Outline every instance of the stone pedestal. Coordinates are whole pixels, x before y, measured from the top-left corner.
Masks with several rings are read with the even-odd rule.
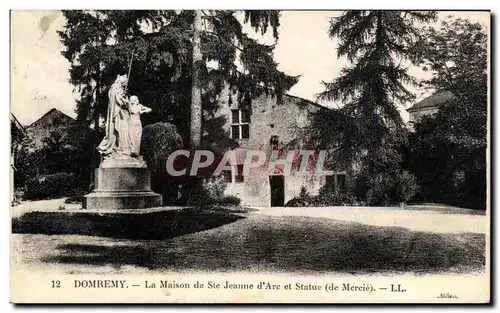
[[[100,167],[95,170],[94,183],[95,187],[92,193],[84,196],[83,205],[83,209],[95,210],[140,209],[162,206],[162,196],[153,192],[150,187],[150,173],[148,169],[141,164],[142,160],[136,161],[132,164],[123,161],[103,163]]]

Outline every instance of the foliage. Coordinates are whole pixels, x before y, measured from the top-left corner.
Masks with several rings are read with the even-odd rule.
[[[397,179],[393,177],[384,178],[389,173],[398,174],[401,179],[407,180],[408,176],[401,172],[401,160],[398,147],[407,140],[407,132],[397,106],[414,99],[414,95],[407,89],[407,85],[414,85],[416,81],[402,64],[414,58],[413,46],[420,40],[421,34],[416,23],[425,23],[436,19],[436,12],[386,11],[348,11],[331,20],[329,32],[330,37],[339,39],[338,57],[344,57],[353,64],[343,68],[339,76],[330,82],[323,82],[325,90],[318,95],[319,100],[341,101],[344,105],[339,109],[329,111],[323,110],[314,115],[308,133],[314,142],[319,144],[320,148],[329,150],[340,163],[343,168],[352,169],[357,178],[357,192],[359,197],[364,198],[369,201],[380,198],[379,193],[391,192],[383,196],[391,199],[373,200],[377,202],[393,202],[400,199],[394,191]],[[381,187],[380,183],[387,184]]]
[[[396,180],[396,185],[395,187],[396,191],[395,200],[400,202],[405,203],[409,202],[417,193],[419,189],[415,175],[406,170],[402,170],[397,173]]]
[[[31,200],[49,199],[68,196],[74,188],[77,183],[77,176],[75,173],[71,173],[59,172],[61,173],[47,174],[43,174],[29,180],[26,185],[26,190],[24,194],[25,198]]]
[[[215,204],[221,206],[226,206],[224,207],[233,206],[239,206],[241,203],[241,199],[235,196],[230,195],[228,196],[224,196],[221,198],[216,200]]]
[[[217,177],[212,175],[215,168],[207,168],[206,171],[200,170],[198,176],[183,175],[174,177],[169,174],[166,169],[166,163],[168,158],[171,153],[183,147],[183,142],[175,126],[169,123],[155,123],[145,127],[143,131],[141,153],[144,157],[149,167],[152,171],[152,189],[162,194],[164,204],[184,204],[192,206],[200,206],[218,204],[233,204],[237,202],[235,199],[228,198],[224,196],[224,191],[227,184],[222,177]],[[174,162],[174,168],[178,170],[186,168],[186,173],[189,174],[188,162],[183,163],[181,157]],[[195,155],[191,150],[190,156]],[[179,191],[181,195],[179,200]]]
[[[185,201],[186,205],[193,206],[197,206],[201,207],[224,203],[226,201],[234,201],[230,199],[225,199],[224,192],[226,185],[226,183],[222,177],[210,176],[205,177],[197,176],[188,176],[185,182],[182,186],[182,195]]]
[[[65,201],[65,203],[70,204],[68,203],[82,204],[84,197],[87,193],[87,191],[82,189],[76,188],[71,190],[70,190],[67,195],[68,197]]]
[[[367,160],[371,159],[376,148],[387,141],[396,139],[391,135],[396,133],[401,134],[404,128],[403,122],[397,107],[397,103],[404,103],[413,99],[413,94],[406,89],[405,85],[415,83],[414,78],[408,74],[408,69],[402,66],[401,62],[411,56],[409,48],[417,41],[419,34],[415,22],[426,22],[435,18],[436,13],[424,12],[376,11],[349,11],[331,20],[329,32],[330,37],[339,39],[338,57],[346,57],[353,65],[343,68],[339,76],[330,82],[323,82],[325,90],[319,94],[319,100],[342,101],[344,105],[340,110],[340,114],[347,115],[343,118],[347,133],[356,133],[356,151],[349,151],[352,160],[358,160],[362,155],[367,155]],[[372,168],[367,164],[369,172],[373,172]]]
[[[286,207],[301,207],[310,206],[312,202],[312,198],[308,192],[306,187],[305,186],[301,186],[299,196],[292,199],[285,204]]]
[[[465,19],[457,18],[453,19],[451,16],[442,21],[440,29],[429,27],[424,28],[424,35],[412,50],[415,58],[425,71],[429,71],[432,75],[430,79],[425,79],[420,82],[422,86],[432,89],[450,91],[460,99],[472,100],[477,98],[481,101],[486,101],[487,92],[488,56],[488,39],[486,31],[480,23],[473,23]]]
[[[209,199],[220,199],[224,197],[224,191],[226,187],[227,183],[226,182],[222,176],[209,176],[203,180],[203,186],[207,193]]]
[[[182,148],[183,142],[174,125],[169,123],[164,123],[158,122],[144,127],[141,142],[141,154],[147,163],[152,174],[151,181],[152,190],[163,195],[163,204],[175,204],[178,197],[178,189],[181,182],[177,177],[170,176],[166,170],[166,164],[169,155],[175,151]]]
[[[408,202],[415,194],[418,188],[415,177],[407,171],[398,168],[394,173],[388,172],[379,172],[374,176],[361,175],[358,179],[358,188],[364,191],[363,194],[366,194],[366,204],[371,206],[386,205],[391,205]],[[369,187],[366,191],[363,189]]]
[[[407,166],[416,176],[422,188],[419,197],[427,201],[440,202],[477,209],[484,209],[486,205],[486,181],[487,113],[488,90],[487,75],[487,35],[481,25],[460,19],[444,21],[440,30],[428,29],[424,40],[418,47],[428,47],[418,49],[421,64],[431,70],[433,75],[431,79],[423,81],[424,85],[437,90],[445,89],[453,92],[458,98],[440,107],[436,115],[424,118],[415,125],[415,132],[412,136],[406,152],[407,158]]]
[[[77,124],[68,127],[55,129],[44,141],[42,148],[37,148],[28,140],[24,140],[16,154],[15,165],[16,169],[15,178],[15,187],[21,187],[29,184],[33,186],[35,180],[45,176],[57,173],[71,173],[76,176],[76,180],[72,180],[73,185],[68,187],[71,189],[80,189],[87,190],[90,182],[92,169],[91,164],[93,150],[88,148],[91,147],[94,134],[92,130],[88,129]],[[40,191],[41,196],[46,194]]]
[[[471,103],[461,106],[455,101],[441,108],[433,118],[425,118],[415,125],[416,132],[411,138],[408,150],[408,168],[416,174],[422,189],[421,197],[429,201],[441,202],[466,207],[484,209],[486,204],[486,155],[487,141],[485,128],[482,136],[480,129],[486,127],[486,112]]]
[[[348,205],[358,205],[361,203],[356,198],[352,191],[348,189],[335,189],[330,186],[326,185],[321,187],[317,196],[313,200],[316,206],[334,206],[343,205],[341,206]]]
[[[369,161],[373,170],[372,174],[365,168],[361,170],[356,180],[354,193],[357,197],[364,198],[367,205],[391,205],[409,201],[415,194],[418,188],[414,176],[403,168],[404,162],[402,154],[402,150],[404,150],[405,145],[390,145],[386,144],[377,148]]]
[[[285,206],[290,207],[314,207],[348,205],[359,205],[360,203],[356,199],[350,190],[339,189],[335,189],[331,186],[327,185],[323,185],[319,190],[318,195],[312,196],[308,193],[307,189],[303,185],[298,197],[294,198],[286,203]]]
[[[299,79],[279,71],[273,57],[274,46],[261,44],[244,33],[242,23],[248,23],[255,31],[266,32],[270,26],[278,39],[279,11],[202,11],[204,27],[201,34],[201,50],[204,61],[192,65],[192,40],[194,11],[125,11],[100,10],[96,11],[64,11],[66,26],[59,34],[65,49],[63,54],[71,63],[71,82],[82,96],[77,105],[78,119],[90,123],[106,115],[107,101],[107,88],[119,74],[127,73],[132,54],[133,60],[128,90],[132,94],[138,95],[141,101],[152,108],[153,112],[145,117],[145,124],[161,121],[170,122],[177,126],[185,145],[188,141],[189,129],[190,90],[193,70],[198,72],[202,89],[209,98],[215,98],[227,84],[238,96],[238,101],[245,104],[263,92],[280,97],[281,92],[289,89]],[[241,65],[242,70],[238,69],[237,62]]]
[[[15,170],[14,181],[14,186],[17,188],[22,188],[26,185],[27,181],[45,172],[43,167],[45,158],[43,154],[35,150],[35,146],[31,141],[27,140],[23,140],[23,142],[19,145],[15,154],[14,163]]]
[[[315,149],[328,151],[326,163],[329,164],[336,162],[338,167],[347,168],[353,163],[360,150],[358,144],[359,140],[356,128],[356,119],[346,114],[340,110],[321,108],[320,110],[311,113],[311,122],[305,129],[306,144],[310,147]]]
[[[12,144],[11,145],[11,149],[13,149],[20,145],[25,137],[25,136],[24,132],[19,128],[23,126],[19,127],[13,119],[15,119],[15,117],[11,117],[10,128],[11,140]]]
[[[170,123],[156,122],[158,123],[151,124],[144,127],[141,140],[141,155],[144,156],[149,168],[156,174],[160,174],[164,171],[167,158],[170,154],[179,149],[182,148],[183,144],[182,139],[178,133],[176,127]]]
[[[299,194],[299,198],[306,200],[310,198],[310,196],[308,192],[306,187],[305,186],[301,186],[300,192]]]

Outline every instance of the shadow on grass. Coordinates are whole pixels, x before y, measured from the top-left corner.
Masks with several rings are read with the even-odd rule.
[[[313,272],[336,272],[356,274],[413,272],[417,274],[446,272],[465,273],[484,269],[485,261],[485,238],[483,234],[466,233],[456,234],[442,234],[414,231],[397,227],[380,227],[361,224],[302,217],[278,217],[249,217],[205,233],[193,233],[189,235],[161,241],[134,241],[122,242],[118,245],[59,244],[54,252],[44,258],[44,262],[95,265],[99,266],[110,265],[118,268],[123,265],[131,265],[150,269],[224,271],[250,270],[263,271],[308,273]]]
[[[12,220],[12,233],[60,235],[68,234],[107,237],[119,239],[131,239],[162,240],[214,228],[233,222],[244,217],[223,211],[212,211],[188,208],[188,209],[167,211],[144,214],[72,214],[56,212],[32,212]]]
[[[101,266],[110,265],[118,269],[126,265],[130,265],[152,269],[158,267],[158,259],[155,257],[156,253],[154,249],[145,248],[144,246],[106,246],[79,244],[68,244],[58,246],[58,251],[61,255],[42,258],[43,262],[54,263],[83,264],[97,266]],[[174,254],[170,255],[168,254],[162,256],[162,263],[165,264],[175,263],[181,261]]]

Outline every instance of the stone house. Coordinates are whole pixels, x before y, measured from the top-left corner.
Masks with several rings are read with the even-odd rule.
[[[407,110],[409,114],[409,123],[416,123],[424,116],[432,115],[436,113],[441,105],[445,104],[448,100],[456,99],[455,95],[449,91],[444,91],[438,92],[430,96],[415,104]]]
[[[30,137],[25,128],[18,120],[15,115],[11,113],[11,126],[10,130],[11,140],[11,146],[10,153],[11,151],[10,160],[11,165],[10,174],[11,198],[12,205],[16,203],[14,203],[18,196],[15,189],[14,182],[14,176],[16,171],[15,162],[17,154],[24,140],[29,140]]]
[[[224,177],[227,183],[225,194],[237,196],[242,200],[242,204],[256,206],[282,206],[299,195],[303,186],[310,195],[316,195],[322,186],[329,184],[334,188],[345,188],[346,173],[335,169],[331,169],[332,175],[324,175],[318,172],[316,167],[315,158],[311,156],[309,166],[305,175],[300,176],[296,174],[302,159],[299,152],[302,146],[299,134],[310,122],[311,114],[318,111],[322,106],[316,103],[294,96],[284,94],[282,103],[278,103],[276,98],[264,94],[254,100],[246,107],[238,105],[237,101],[231,101],[228,92],[221,94],[218,103],[218,108],[213,112],[205,112],[205,119],[208,113],[222,125],[222,136],[226,136],[234,143],[232,147],[236,155],[237,164],[231,164],[232,171],[225,173]],[[258,168],[250,168],[248,175],[244,175],[243,166],[247,152],[251,150],[263,151],[266,155],[266,162]],[[291,175],[286,174],[284,164],[278,164],[270,175],[268,166],[273,156],[279,160],[285,160],[289,154],[294,154]],[[210,122],[204,122],[204,129],[210,128]]]
[[[15,156],[15,153],[22,143],[26,138],[29,138],[28,132],[27,132],[25,127],[21,124],[15,116],[15,115],[11,113],[11,126],[10,130],[11,134],[11,155],[13,160]]]
[[[47,146],[47,140],[57,145],[61,148],[68,149],[73,152],[75,147],[87,146],[87,139],[89,135],[89,130],[85,126],[81,126],[76,120],[55,108],[52,108],[32,123],[23,127],[28,140],[24,140],[19,146],[23,153],[23,158],[28,157],[30,161],[35,163],[30,164],[30,170],[26,167],[23,171],[22,181],[17,180],[16,184],[25,184],[25,182],[40,176],[58,173],[74,173],[85,172],[88,165],[84,164],[75,163],[74,159],[63,157],[59,154],[50,159],[50,163],[54,165],[49,169],[45,167],[47,161],[44,157],[40,158],[38,154]],[[78,154],[73,154],[77,157],[87,157],[80,149]],[[16,164],[25,164],[24,159],[18,159]],[[55,149],[56,146],[50,146],[49,149]],[[43,168],[43,172],[39,170]],[[23,185],[18,186],[23,188]],[[64,154],[68,156],[71,154]]]

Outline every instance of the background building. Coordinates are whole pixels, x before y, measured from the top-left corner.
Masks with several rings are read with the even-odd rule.
[[[264,94],[251,101],[251,105],[244,106],[235,101],[229,101],[236,98],[226,91],[220,98],[216,109],[211,120],[222,121],[222,135],[227,137],[236,153],[238,164],[232,165],[233,171],[224,175],[227,182],[226,194],[239,197],[244,205],[263,206],[282,206],[292,199],[299,196],[301,189],[305,188],[310,195],[316,195],[321,187],[327,184],[331,184],[333,188],[342,188],[345,184],[346,177],[344,172],[337,169],[331,169],[335,175],[327,176],[317,174],[314,156],[310,158],[307,174],[303,176],[293,175],[302,161],[299,152],[303,146],[300,134],[309,125],[312,113],[317,112],[322,106],[304,99],[284,94],[283,100],[280,104],[276,98]],[[266,162],[258,168],[252,169],[246,177],[243,173],[243,166],[246,154],[250,150],[257,150],[266,152]],[[284,175],[284,165],[278,165],[273,173],[269,175],[268,166],[274,150],[279,159],[286,159],[287,154],[294,150],[295,155],[292,167],[292,175]],[[207,134],[210,123],[210,118],[204,125]],[[210,138],[207,142],[214,142],[216,138]]]
[[[56,130],[63,132],[75,126],[76,122],[74,119],[55,108],[53,108],[27,127],[26,126],[26,130],[29,134],[33,141],[34,146],[37,148],[41,148],[44,144],[45,139],[49,138]]]

